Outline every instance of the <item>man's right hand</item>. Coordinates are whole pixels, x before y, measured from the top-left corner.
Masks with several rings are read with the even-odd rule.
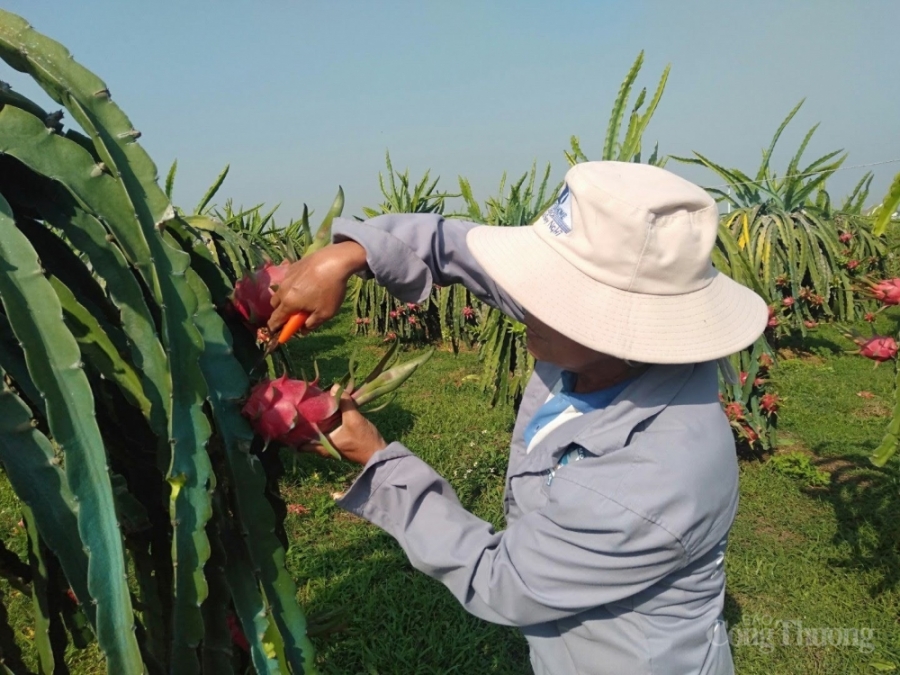
[[[271,301],[274,311],[268,322],[269,331],[275,334],[291,315],[301,312],[309,313],[309,317],[301,330],[304,334],[316,328],[334,316],[339,310],[346,294],[348,280],[354,274],[366,269],[366,252],[362,246],[351,240],[327,246],[292,264],[283,282],[275,293]]]

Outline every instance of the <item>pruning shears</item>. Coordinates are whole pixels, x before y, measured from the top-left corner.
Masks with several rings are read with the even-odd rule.
[[[266,344],[263,355],[251,369],[251,373],[255,371],[264,364],[269,356],[280,346],[286,342],[304,326],[310,314],[306,312],[300,312],[289,317],[277,336],[271,337]]]
[[[304,326],[310,315],[308,312],[300,312],[291,315],[282,328],[278,335],[270,338],[265,348],[263,360],[274,352],[278,347],[282,345],[295,334]]]

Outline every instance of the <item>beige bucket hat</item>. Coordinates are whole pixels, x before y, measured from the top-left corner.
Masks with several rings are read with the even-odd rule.
[[[530,227],[473,227],[466,239],[472,254],[494,280],[534,317],[581,344],[615,357],[647,363],[673,364],[711,361],[742,350],[760,337],[768,322],[768,308],[760,296],[712,268],[710,255],[717,238],[719,218],[716,203],[703,189],[664,169],[644,164],[604,161],[580,163],[569,170],[557,200]]]

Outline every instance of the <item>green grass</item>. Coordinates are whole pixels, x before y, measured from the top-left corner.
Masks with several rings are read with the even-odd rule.
[[[822,329],[806,341],[813,353],[782,360],[772,376],[782,398],[779,451],[807,454],[813,466],[831,473],[830,485],[818,488],[783,474],[766,461],[750,460],[741,463],[741,503],[727,554],[728,590],[726,608],[737,672],[750,675],[877,673],[872,663],[895,664],[900,672],[900,500],[900,482],[895,462],[886,471],[873,468],[866,459],[880,439],[891,409],[893,370],[889,364],[873,371],[870,361],[840,353],[850,345],[831,329]],[[305,507],[306,513],[288,515],[286,526],[291,544],[286,557],[304,606],[312,614],[344,607],[347,624],[342,631],[315,638],[324,673],[341,675],[529,673],[527,646],[516,630],[487,624],[466,614],[442,585],[413,570],[394,541],[375,527],[334,507],[331,494],[347,487],[358,472],[357,467],[312,456],[285,456],[287,468],[282,487],[286,502]],[[387,439],[402,441],[452,481],[466,507],[502,528],[501,497],[506,450],[514,416],[507,408],[488,409],[476,383],[465,378],[480,371],[476,354],[439,352],[402,390],[394,403],[372,417]],[[340,375],[352,347],[361,349],[364,365],[375,363],[382,345],[375,339],[348,339],[351,319],[346,315],[327,328],[292,344],[292,360],[308,369],[315,356],[326,383]],[[34,658],[27,633],[30,622],[28,602],[0,582],[26,661]],[[16,526],[19,512],[6,485],[0,491],[0,529],[13,548],[23,553],[25,536]],[[72,673],[102,672],[95,650],[78,653]],[[815,639],[830,638],[852,643],[838,646],[808,644]],[[894,320],[882,316],[879,327],[884,331],[896,329]],[[797,624],[809,631],[798,646]],[[858,397],[860,391],[872,392],[873,398]]]

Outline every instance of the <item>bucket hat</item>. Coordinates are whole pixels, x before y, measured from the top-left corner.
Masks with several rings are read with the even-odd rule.
[[[763,333],[768,321],[768,307],[759,295],[713,268],[710,255],[717,238],[719,217],[716,203],[702,188],[662,168],[644,164],[602,161],[577,164],[566,173],[564,184],[555,202],[529,226],[517,227],[480,226],[468,231],[467,242],[473,256],[491,277],[531,315],[575,341],[600,352],[631,361],[666,364],[703,362],[722,358],[749,346]]]

